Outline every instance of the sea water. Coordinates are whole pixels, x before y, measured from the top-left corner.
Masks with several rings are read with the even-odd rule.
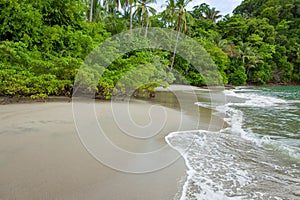
[[[275,87],[242,87],[231,90],[220,91],[225,95],[226,102],[221,104],[204,101],[194,102],[198,106],[212,109],[213,113],[216,115],[224,116],[224,120],[228,125],[219,131],[199,130],[183,132],[176,132],[169,134],[166,138],[167,143],[175,149],[180,152],[184,159],[187,167],[187,177],[182,190],[181,200],[190,199],[204,200],[217,199],[300,199],[300,86],[277,86]]]

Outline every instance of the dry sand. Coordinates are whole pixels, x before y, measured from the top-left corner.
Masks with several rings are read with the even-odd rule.
[[[57,102],[53,103],[13,104],[0,106],[0,199],[31,199],[96,199],[113,200],[117,199],[134,200],[173,199],[180,194],[181,187],[185,179],[185,167],[183,159],[179,159],[170,166],[151,173],[133,174],[117,171],[104,165],[93,157],[85,148],[78,136],[74,123],[71,103]],[[168,117],[168,123],[157,135],[150,140],[141,143],[132,139],[126,140],[122,132],[112,121],[109,102],[96,102],[96,106],[98,120],[102,122],[104,130],[111,133],[109,137],[116,144],[131,151],[144,151],[143,147],[152,150],[165,145],[164,137],[170,132],[180,130],[187,130],[199,122],[199,116],[181,112],[175,109],[164,107]],[[137,119],[146,116],[143,123],[148,121],[144,108],[148,109],[151,104],[141,101],[130,104]],[[198,112],[204,116],[199,126],[208,128],[207,122],[210,118],[209,111]],[[178,120],[184,119],[184,125],[178,128]],[[116,102],[117,107],[124,106],[122,102]],[[153,111],[154,117],[161,117]]]

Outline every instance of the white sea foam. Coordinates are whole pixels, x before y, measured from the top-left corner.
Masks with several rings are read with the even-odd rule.
[[[268,184],[268,178],[274,176],[274,171],[279,171],[283,174],[294,169],[282,168],[275,164],[271,164],[264,162],[264,157],[261,158],[262,151],[267,151],[269,147],[276,147],[282,152],[294,157],[299,158],[299,150],[294,149],[278,140],[273,140],[270,136],[260,137],[249,129],[243,130],[243,112],[237,109],[240,107],[255,107],[262,108],[286,106],[289,102],[285,100],[273,97],[247,93],[238,93],[234,91],[225,91],[225,95],[244,99],[236,103],[230,102],[225,105],[220,105],[207,102],[196,102],[197,105],[205,108],[212,109],[226,116],[224,120],[230,125],[219,132],[213,132],[201,130],[196,131],[176,132],[169,134],[166,138],[167,143],[181,154],[185,161],[187,168],[187,179],[183,186],[182,195],[180,200],[186,200],[195,199],[199,200],[214,199],[234,200],[245,199],[283,199],[291,194],[284,194],[283,189],[280,184],[274,184],[273,191],[268,191],[262,190],[253,191],[252,187],[256,188],[264,188],[264,184]],[[257,169],[256,163],[263,165],[262,169]],[[261,186],[257,185],[259,180],[261,180]],[[250,162],[242,160],[247,158]]]
[[[289,103],[285,100],[269,96],[265,96],[257,94],[249,93],[238,93],[232,90],[225,90],[224,92],[226,96],[231,96],[246,100],[244,101],[246,102],[238,103],[229,103],[229,105],[241,106],[246,107],[272,107],[277,106],[283,104],[285,104]]]
[[[292,109],[295,107],[288,104],[300,103],[300,101],[296,100],[283,100],[283,99],[255,94],[243,93],[237,93],[233,91],[224,91],[225,95],[235,96],[235,97],[247,99],[244,103],[229,103],[222,108],[219,108],[220,111],[227,113],[229,117],[224,120],[231,125],[231,131],[234,133],[240,133],[243,138],[249,140],[253,142],[257,145],[270,145],[279,150],[283,151],[288,155],[295,158],[300,159],[300,153],[299,149],[295,148],[280,141],[274,140],[268,136],[259,137],[255,134],[249,128],[246,132],[242,127],[243,123],[243,113],[239,110],[232,108],[233,106],[252,107],[263,107],[261,108],[270,107],[277,109],[283,108],[286,109]],[[292,115],[291,113],[286,115]]]
[[[294,104],[300,104],[300,100],[288,100],[287,103]]]
[[[200,107],[211,109],[215,110],[218,105],[218,104],[210,102],[197,102],[194,104]]]
[[[187,167],[187,179],[183,187],[182,194],[180,200],[186,200],[195,199],[199,200],[220,199],[231,200],[250,199],[256,196],[260,196],[259,191],[251,194],[247,191],[247,187],[252,183],[255,177],[248,172],[252,167],[245,162],[240,162],[241,157],[239,154],[239,150],[226,145],[226,139],[218,132],[202,131],[191,131],[189,132],[181,132],[173,133],[167,136],[166,140],[170,146],[180,152],[184,159]],[[238,136],[231,142],[235,143]],[[269,195],[268,197],[273,197]]]
[[[258,146],[267,145],[272,146],[275,150],[281,151],[290,156],[295,158],[300,159],[300,152],[298,148],[295,148],[281,141],[277,140],[273,140],[271,137],[267,136],[262,137],[258,137],[258,135],[253,133],[251,129],[244,130],[242,126],[243,126],[243,114],[240,110],[233,108],[235,106],[240,107],[238,106],[245,107],[263,107],[261,108],[270,107],[277,109],[283,108],[286,109],[292,109],[295,107],[287,105],[292,103],[299,102],[292,100],[288,101],[278,98],[267,96],[260,95],[256,94],[242,93],[236,93],[233,91],[223,91],[227,95],[234,96],[239,98],[248,99],[242,103],[233,103],[231,102],[224,106],[218,107],[216,108],[221,112],[225,112],[228,117],[224,119],[230,125],[230,129],[231,133],[240,134],[242,138],[246,139],[253,142]]]

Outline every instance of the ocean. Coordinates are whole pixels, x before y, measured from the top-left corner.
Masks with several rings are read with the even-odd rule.
[[[189,200],[194,199],[201,200],[220,199],[224,200],[253,199],[300,199],[300,86],[275,86],[273,87],[240,87],[230,90],[211,92],[208,96],[207,92],[197,93],[199,101],[194,103],[202,108],[210,109],[214,116],[222,116],[226,124],[220,131],[206,130],[197,130],[171,133],[166,138],[167,143],[181,154],[187,167],[187,177],[183,185],[180,200]],[[218,102],[210,100],[213,95],[223,95],[225,100]]]

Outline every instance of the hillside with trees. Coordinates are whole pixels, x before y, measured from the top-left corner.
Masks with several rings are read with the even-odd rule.
[[[216,65],[222,77],[223,84],[239,85],[252,84],[260,85],[269,83],[282,84],[296,84],[300,82],[300,0],[244,0],[234,11],[233,15],[222,16],[218,10],[206,4],[195,6],[192,11],[187,11],[187,5],[192,0],[169,0],[164,3],[162,12],[158,12],[151,6],[154,0],[123,0],[119,1],[77,0],[0,0],[0,96],[28,96],[32,98],[44,98],[50,95],[63,95],[70,96],[77,72],[84,62],[87,56],[102,42],[113,35],[138,28],[145,28],[146,34],[149,27],[159,27],[169,29],[175,32],[184,34],[199,42],[208,53]],[[189,63],[181,57],[176,55],[176,48],[172,52],[150,49],[142,49],[127,53],[117,58],[106,70],[94,89],[99,96],[109,99],[114,91],[117,82],[125,73],[140,65],[149,66],[146,70],[141,68],[141,77],[156,76],[156,82],[145,86],[141,90],[150,90],[159,85],[165,85],[182,81],[176,75],[175,71],[179,72],[192,85],[203,86],[207,84],[200,73]],[[160,65],[155,63],[161,63],[159,74],[155,65]],[[135,41],[125,41],[126,45],[130,45]]]

